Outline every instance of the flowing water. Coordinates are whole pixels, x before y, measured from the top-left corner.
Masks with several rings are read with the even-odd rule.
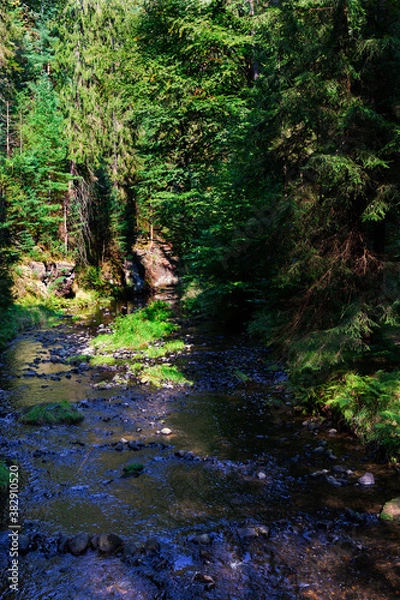
[[[2,365],[0,423],[2,455],[19,467],[19,524],[28,547],[18,556],[18,591],[10,589],[9,531],[6,513],[0,538],[1,597],[29,600],[143,599],[166,598],[177,600],[208,598],[231,600],[309,598],[313,599],[380,600],[400,597],[400,532],[398,526],[381,522],[378,516],[384,502],[400,495],[399,471],[377,460],[348,433],[334,431],[333,424],[308,417],[295,411],[285,387],[285,375],[271,360],[266,349],[254,347],[244,338],[223,338],[189,330],[185,333],[186,349],[175,361],[194,385],[157,389],[144,385],[115,385],[115,370],[88,367],[86,363],[70,363],[70,356],[87,354],[90,338],[99,326],[98,315],[78,324],[68,317],[56,328],[22,335],[8,348]],[[80,425],[37,426],[23,425],[18,418],[28,405],[64,400],[74,403],[85,417]],[[123,548],[115,552],[100,552],[95,543],[80,554],[72,555],[68,541],[83,533],[91,536],[113,533],[123,538]],[[144,466],[138,477],[126,477],[123,468],[137,462]],[[375,485],[363,486],[357,481],[366,472],[374,474]],[[160,432],[167,427],[172,431],[167,436]]]

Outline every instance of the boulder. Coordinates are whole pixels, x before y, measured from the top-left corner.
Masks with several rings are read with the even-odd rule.
[[[385,503],[380,514],[380,519],[384,521],[395,523],[400,523],[400,496]]]
[[[176,274],[176,259],[173,257],[170,246],[161,240],[154,240],[151,244],[146,243],[142,245],[138,244],[134,249],[138,261],[145,271],[145,280],[147,285],[152,289],[158,289],[167,288],[175,285],[178,280]]]

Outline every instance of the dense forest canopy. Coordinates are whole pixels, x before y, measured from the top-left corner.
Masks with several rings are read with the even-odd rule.
[[[398,328],[400,136],[400,4],[395,0],[87,0],[35,1],[1,0],[0,27],[0,194],[3,261],[47,252],[72,258],[82,265],[117,264],[132,256],[135,242],[155,236],[170,243],[179,260],[186,303],[228,322],[250,322],[250,329],[276,344],[291,361],[292,377],[299,389],[325,385],[329,373],[356,368],[357,361],[369,357],[373,373],[380,367],[393,374]]]

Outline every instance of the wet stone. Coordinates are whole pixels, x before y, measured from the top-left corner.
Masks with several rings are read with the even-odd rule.
[[[108,534],[101,534],[98,539],[98,548],[100,552],[107,553],[112,553],[122,547],[124,542],[118,535],[112,533]]]
[[[82,533],[77,535],[68,541],[68,548],[69,552],[75,556],[82,554],[86,551],[89,545],[89,535],[85,533]]]
[[[358,483],[363,486],[371,486],[375,484],[375,479],[372,473],[366,472],[365,474],[358,479]]]
[[[63,533],[61,533],[57,541],[57,550],[62,554],[67,551],[68,543],[68,536]]]
[[[157,540],[153,538],[149,538],[145,543],[144,548],[145,555],[152,556],[160,552],[160,545]]]
[[[210,545],[212,542],[211,536],[209,534],[205,533],[203,534],[196,535],[193,539],[193,542],[200,545]]]
[[[237,529],[237,533],[240,540],[244,540],[254,538],[258,536],[258,533],[257,528],[253,527],[243,527]]]
[[[160,430],[162,431],[160,433],[163,435],[168,436],[172,434],[172,430],[170,428],[166,427]]]
[[[335,478],[334,476],[329,475],[326,477],[326,481],[331,485],[335,487],[342,487],[342,482]]]

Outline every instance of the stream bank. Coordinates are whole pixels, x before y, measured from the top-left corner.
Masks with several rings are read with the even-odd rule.
[[[179,600],[206,598],[233,600],[302,598],[380,600],[398,597],[400,588],[399,526],[380,522],[379,513],[385,502],[400,494],[399,473],[380,463],[348,433],[335,431],[333,425],[295,412],[285,389],[285,373],[272,363],[266,349],[252,346],[247,339],[212,336],[190,329],[185,333],[185,350],[174,360],[194,385],[156,389],[148,385],[116,385],[114,368],[92,367],[85,363],[70,364],[68,358],[85,354],[96,329],[104,330],[97,317],[78,324],[68,317],[54,329],[27,333],[16,339],[4,357],[2,370],[1,451],[12,464],[18,464],[21,472],[20,505],[22,530],[19,563],[19,592],[10,591],[7,580],[9,538],[5,527],[1,535],[2,598],[40,599],[167,598]],[[18,418],[27,406],[42,402],[58,402],[61,398],[72,402],[85,417],[80,426],[24,426]],[[123,469],[133,464],[142,466],[140,472],[128,477]],[[358,481],[367,473],[373,474],[374,485],[364,485]]]

